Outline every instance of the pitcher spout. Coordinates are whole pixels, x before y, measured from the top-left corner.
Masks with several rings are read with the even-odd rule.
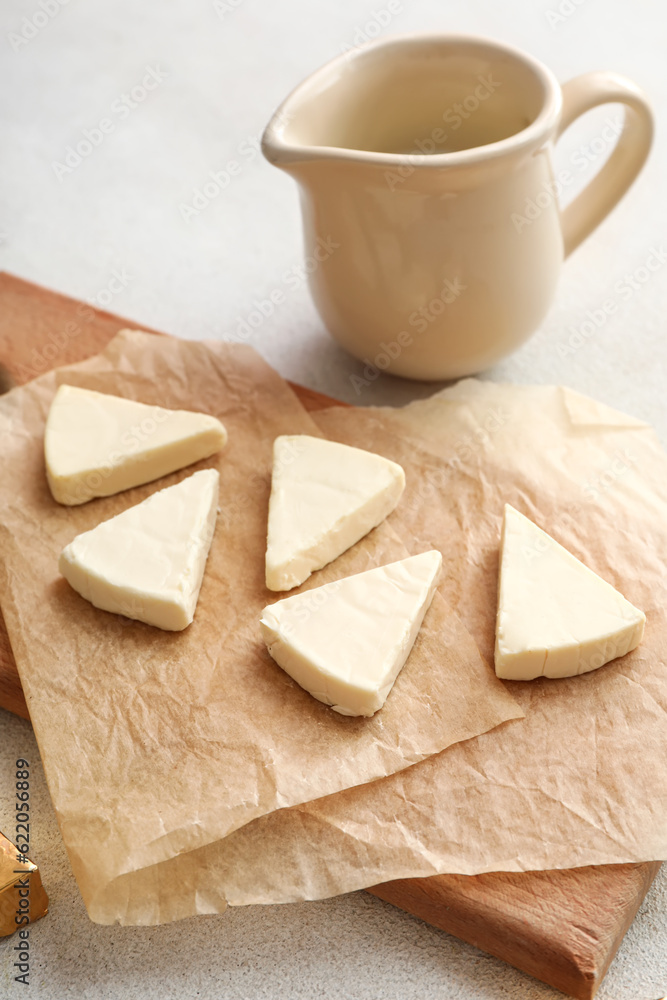
[[[285,102],[277,109],[266,127],[262,136],[261,147],[264,157],[273,165],[289,172],[300,163],[312,156],[313,148],[303,144],[298,138],[294,111],[288,111]]]
[[[265,129],[261,142],[262,154],[273,165],[290,173],[300,172],[299,168],[318,161],[333,159],[342,161],[351,157],[351,151],[338,144],[327,120],[323,118],[319,102],[310,93],[312,78],[309,78],[292,93],[275,112]]]

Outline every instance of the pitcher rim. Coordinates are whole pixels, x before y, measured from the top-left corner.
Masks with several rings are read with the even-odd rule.
[[[562,95],[560,85],[552,71],[539,60],[519,48],[486,36],[439,32],[418,32],[394,35],[366,43],[336,56],[310,74],[292,89],[273,114],[262,136],[262,152],[268,161],[279,167],[318,159],[336,160],[388,167],[408,166],[417,170],[435,167],[463,167],[521,154],[541,145],[557,129],[562,107]],[[500,140],[458,151],[424,154],[419,152],[397,153],[322,145],[310,145],[287,142],[282,136],[286,123],[295,117],[289,108],[303,102],[309,91],[340,65],[362,57],[372,50],[398,48],[407,45],[431,44],[435,42],[483,47],[507,55],[527,66],[542,84],[544,96],[541,108],[532,122],[524,128]]]

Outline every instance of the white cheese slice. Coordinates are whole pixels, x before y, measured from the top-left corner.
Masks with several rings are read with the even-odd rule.
[[[442,561],[440,552],[433,550],[288,597],[265,608],[261,618],[262,635],[272,658],[306,691],[341,714],[349,716],[371,716],[382,707],[412,648],[436,588]]]
[[[74,538],[60,554],[59,570],[74,589],[95,606],[167,630],[180,631],[192,623],[215,527],[220,476],[216,470],[201,470],[175,485],[154,493],[147,499]]]
[[[541,676],[556,678],[576,675],[593,670],[635,648],[642,639],[646,616],[613,588],[530,520],[510,506],[505,505],[501,542],[501,555],[495,655],[496,674],[504,679],[528,680]]]
[[[266,587],[272,591],[288,590],[301,584],[315,571],[333,560],[384,520],[397,504],[405,485],[405,476],[401,466],[377,454],[324,439],[303,435],[277,437],[274,443],[272,485],[269,506],[266,560]]]
[[[45,456],[48,481],[54,500],[66,505],[78,505],[98,496],[107,496],[154,480],[214,454],[225,445],[228,436],[224,427],[214,416],[196,412],[166,409],[95,391],[68,385],[60,385],[52,403],[45,428]]]

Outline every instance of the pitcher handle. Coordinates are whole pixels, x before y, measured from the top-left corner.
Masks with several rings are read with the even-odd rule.
[[[653,134],[653,115],[643,91],[630,80],[612,72],[592,72],[575,77],[562,86],[563,108],[556,139],[582,114],[604,103],[621,103],[625,105],[623,127],[612,153],[599,172],[584,189],[561,213],[565,258],[602,222],[628,189],[642,168],[651,147]]]

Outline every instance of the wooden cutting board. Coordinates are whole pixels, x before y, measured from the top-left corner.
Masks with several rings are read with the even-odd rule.
[[[561,871],[514,874],[490,874],[474,877],[451,875],[394,881],[374,887],[368,891],[503,960],[580,1000],[592,999],[661,864],[653,863],[590,867]],[[18,385],[54,367],[76,362],[102,350],[119,329],[138,325],[6,274],[0,274],[0,360]],[[0,613],[0,706],[25,718],[29,716],[2,617]],[[297,385],[293,387],[306,408],[311,411],[334,405],[338,402]]]

